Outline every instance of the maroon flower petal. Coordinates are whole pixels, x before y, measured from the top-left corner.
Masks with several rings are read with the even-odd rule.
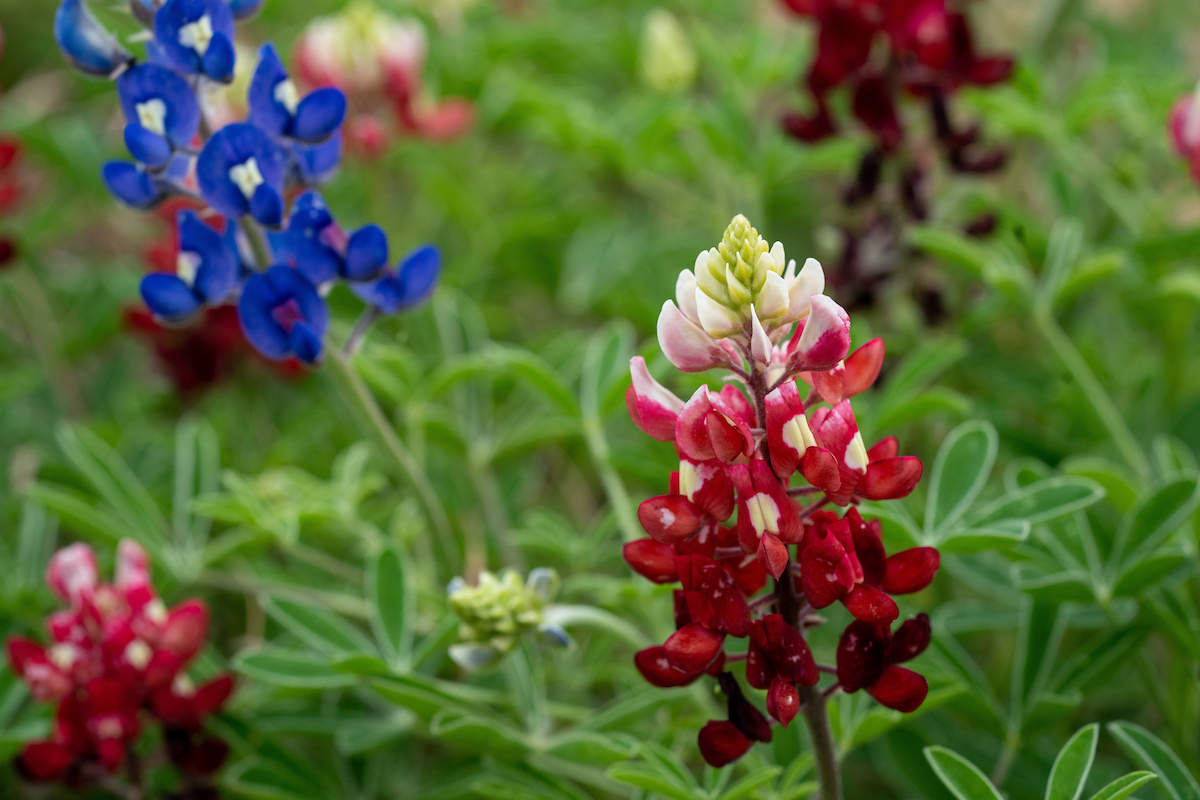
[[[895,633],[892,640],[889,660],[893,663],[902,663],[918,656],[928,647],[931,639],[931,629],[929,617],[925,614],[921,614],[904,622]]]
[[[888,644],[886,631],[876,626],[856,620],[848,626],[841,636],[837,651],[837,673],[840,684],[846,692],[851,693],[871,684],[881,675],[887,663]]]
[[[899,610],[896,604],[888,594],[876,588],[863,584],[859,584],[842,600],[845,606],[857,620],[877,625],[889,625],[898,618]]]
[[[809,531],[798,558],[801,569],[800,582],[804,596],[814,608],[819,609],[827,607],[847,594],[854,585],[853,570],[844,548],[836,538],[813,526]],[[815,541],[809,544],[810,535]]]
[[[632,569],[645,578],[657,584],[663,584],[677,582],[679,578],[675,563],[675,551],[671,546],[651,539],[642,539],[624,544],[622,556]]]
[[[798,691],[794,685],[781,678],[777,677],[771,684],[767,697],[767,712],[786,728],[799,711],[800,703]]]
[[[663,646],[655,646],[641,650],[635,655],[634,660],[635,665],[644,678],[651,684],[660,688],[669,688],[687,685],[693,682],[699,677],[699,673],[695,674],[688,674],[672,666]]]
[[[748,684],[757,689],[767,689],[777,674],[773,657],[764,646],[760,646],[756,639],[749,641],[746,664],[746,677]],[[755,621],[752,626],[760,625],[761,621]],[[754,627],[751,628],[753,637]]]
[[[18,768],[24,777],[32,781],[52,781],[62,776],[75,763],[76,755],[66,746],[52,741],[28,743],[25,747],[18,761]]]
[[[677,495],[662,495],[647,500],[641,503],[638,510],[638,519],[646,531],[654,540],[667,544],[673,544],[688,538],[698,532],[703,523],[703,517],[697,508],[685,497]]]
[[[892,665],[887,667],[877,680],[867,687],[867,691],[879,702],[885,706],[904,713],[915,711],[924,701],[928,693],[928,685],[926,679],[917,673],[902,667]]]
[[[678,630],[668,638],[664,644],[664,650],[671,665],[687,673],[697,673],[703,671],[706,666],[711,663],[721,649],[724,641],[724,635],[710,631],[699,623],[692,623]]]
[[[753,741],[747,737],[730,721],[710,721],[699,731],[698,742],[700,751],[706,763],[715,768],[721,768],[741,758],[752,747]]]
[[[933,581],[940,564],[940,555],[934,547],[919,547],[900,552],[888,558],[886,574],[880,588],[890,594],[908,594],[921,591]]]
[[[881,459],[870,462],[859,486],[859,491],[870,500],[885,500],[902,498],[910,494],[920,480],[924,467],[918,458],[909,456]]]
[[[787,567],[789,559],[787,547],[782,543],[778,537],[770,533],[765,533],[759,541],[758,558],[765,568],[777,580]]]

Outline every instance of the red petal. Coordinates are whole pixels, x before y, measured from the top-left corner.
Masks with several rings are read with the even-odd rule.
[[[888,458],[894,457],[898,454],[899,448],[898,439],[894,436],[888,436],[878,442],[867,451],[870,463]]]
[[[25,637],[14,636],[7,639],[6,646],[9,663],[13,672],[19,676],[23,676],[27,666],[32,663],[46,663],[45,649],[39,644]]]
[[[767,437],[773,470],[780,480],[786,481],[799,466],[803,453],[785,439],[784,428],[793,419],[804,414],[803,404],[795,380],[789,380],[769,393],[765,400]]]
[[[665,653],[672,666],[688,673],[697,673],[703,671],[712,661],[721,650],[724,640],[724,634],[712,632],[699,623],[691,623],[672,634],[664,644]]]
[[[851,693],[871,684],[880,676],[886,665],[888,644],[885,632],[879,627],[855,620],[846,628],[840,639],[837,651],[837,673],[840,684],[846,692]]]
[[[835,537],[825,535],[814,528],[809,528],[812,537],[824,537],[811,543],[806,539],[798,558],[801,569],[800,582],[804,596],[815,609],[825,608],[840,599],[852,589],[854,584],[851,566],[844,549]]]
[[[940,564],[940,555],[936,549],[929,547],[919,547],[903,551],[888,558],[886,575],[880,587],[889,594],[908,594],[921,591],[933,581]]]
[[[754,689],[766,689],[777,675],[772,655],[764,650],[753,638],[748,645],[746,665],[746,675],[747,681]],[[761,621],[755,621],[752,626],[759,626]]]
[[[663,646],[655,646],[641,650],[635,654],[634,661],[637,668],[644,678],[651,684],[660,688],[669,688],[687,685],[699,678],[699,673],[690,675],[679,670],[672,666]]]
[[[704,760],[712,767],[721,768],[741,758],[754,743],[740,731],[730,721],[710,721],[699,731],[698,744]]]
[[[899,609],[889,595],[873,587],[865,585],[858,585],[842,600],[846,607],[858,620],[878,625],[889,625],[898,618]]]
[[[49,563],[45,576],[47,585],[56,594],[76,608],[83,599],[90,598],[98,583],[98,571],[95,555],[89,546],[80,541],[56,552]]]
[[[750,613],[744,597],[733,578],[723,566],[709,558],[698,556],[682,556],[677,559],[681,581],[685,590],[688,612],[693,620],[703,623],[709,630],[727,633],[740,637],[747,635],[750,623]]]
[[[234,679],[230,674],[224,674],[200,686],[195,692],[194,701],[197,712],[201,714],[212,714],[219,710],[232,694],[234,687]]]
[[[754,426],[756,422],[756,412],[741,390],[735,385],[731,383],[726,383],[719,392],[720,400],[735,413],[737,418],[748,426]]]
[[[802,635],[790,625],[784,624],[776,653],[776,664],[781,677],[791,682],[806,686],[816,685],[819,680],[819,673],[810,649]]]
[[[812,384],[820,395],[821,399],[831,404],[836,404],[849,395],[844,394],[845,366],[836,364],[831,370],[806,373],[810,377]]]
[[[728,463],[744,455],[748,457],[753,450],[753,440],[723,415],[715,412],[709,412],[705,419],[706,430],[713,450],[718,460]]]
[[[905,621],[895,633],[892,640],[889,660],[893,663],[901,663],[912,659],[921,654],[929,645],[931,638],[931,629],[929,617],[923,613],[915,617]]]
[[[765,568],[756,556],[742,556],[723,558],[719,562],[727,569],[743,594],[748,596],[757,593],[766,585],[767,575]]]
[[[639,521],[650,536],[657,541],[667,544],[673,544],[688,538],[698,532],[703,523],[703,517],[695,506],[685,497],[677,495],[662,495],[647,500],[640,504],[638,511]]]
[[[777,720],[786,728],[798,712],[800,704],[799,695],[795,686],[781,678],[776,678],[772,684],[767,696],[767,709],[769,714]]]
[[[160,646],[173,653],[186,662],[203,648],[207,635],[209,616],[208,607],[199,599],[190,599],[183,602],[171,610],[163,631]]]
[[[877,680],[866,689],[876,700],[885,706],[904,713],[910,713],[920,707],[928,693],[928,685],[926,679],[917,673],[899,666],[888,666]]]
[[[842,394],[842,398],[851,398],[863,392],[873,384],[878,376],[884,360],[885,346],[883,339],[875,338],[859,348],[845,360],[845,374]]]
[[[19,766],[24,775],[35,781],[50,781],[61,777],[74,763],[76,759],[75,754],[63,744],[48,741],[46,742],[34,742],[26,745],[20,757]]]
[[[860,492],[870,500],[885,500],[902,498],[910,494],[921,478],[923,467],[920,459],[910,456],[880,459],[869,464],[859,486]]]
[[[709,398],[708,387],[705,385],[700,387],[684,405],[679,413],[676,424],[675,439],[678,446],[688,457],[701,461],[711,460],[716,457],[709,435],[705,419],[712,408]]]
[[[787,567],[789,559],[787,547],[773,534],[766,532],[759,541],[758,557],[766,569],[777,580]]]
[[[806,449],[799,468],[807,481],[814,486],[830,493],[837,492],[840,486],[840,474],[837,460],[829,450],[814,446]]]
[[[868,523],[863,520],[857,509],[851,508],[847,513],[845,519],[849,522],[852,539],[856,554],[863,571],[863,582],[871,586],[878,586],[883,582],[887,567],[887,558],[882,539],[882,527],[879,519],[873,519]]]
[[[651,539],[643,539],[625,543],[622,553],[625,560],[634,571],[651,581],[660,584],[677,582],[679,578],[675,563],[675,551],[671,546]]]
[[[694,487],[689,498],[697,507],[717,520],[722,522],[729,519],[735,508],[734,486],[728,476],[724,467],[719,461],[714,460],[709,462],[691,462],[698,486]]]

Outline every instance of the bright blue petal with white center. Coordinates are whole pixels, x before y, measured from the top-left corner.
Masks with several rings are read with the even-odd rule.
[[[288,80],[288,75],[273,45],[268,43],[261,48],[259,54],[259,61],[247,93],[247,98],[250,108],[249,121],[275,137],[288,135],[293,113],[280,99],[280,95],[287,96],[280,89],[281,84]],[[291,91],[295,92],[294,86]]]
[[[245,123],[233,123],[217,131],[206,144],[197,161],[196,176],[203,198],[217,211],[227,217],[238,217],[251,212],[251,202],[263,185],[277,198],[281,196],[286,154],[256,126]],[[261,199],[255,201],[257,210],[263,212],[266,204]],[[282,212],[282,202],[280,198],[277,211]]]
[[[342,125],[346,112],[346,99],[341,90],[333,87],[323,87],[312,92],[299,102],[293,120],[291,135],[301,141],[313,143],[323,141]]]
[[[124,138],[128,151],[139,162],[151,167],[159,167],[164,165],[171,159],[172,151],[170,142],[164,137],[147,129],[135,123],[126,126],[124,133]]]
[[[236,32],[232,10],[224,0],[168,0],[155,15],[154,28],[155,40],[162,56],[171,67],[188,74],[206,73],[205,57],[219,34],[227,40],[225,44],[217,43],[218,52],[211,59],[224,61],[228,54],[220,55],[227,45],[230,49]],[[219,75],[208,75],[217,80],[227,80]]]
[[[139,64],[124,72],[117,80],[118,95],[127,123],[139,125],[166,137],[176,148],[189,146],[198,130],[201,118],[201,108],[190,84],[174,71],[154,64]]]
[[[182,211],[178,217],[179,249],[182,254],[194,254],[199,260],[193,282],[193,290],[206,304],[214,304],[224,300],[236,288],[238,280],[238,261],[234,253],[230,251],[224,237],[199,219],[193,211]]]

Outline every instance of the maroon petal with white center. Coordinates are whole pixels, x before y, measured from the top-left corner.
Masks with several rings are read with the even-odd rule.
[[[899,610],[896,604],[887,593],[871,586],[860,584],[853,589],[842,601],[846,607],[855,618],[861,621],[878,625],[889,625],[899,617]]]
[[[838,679],[844,691],[852,693],[875,682],[887,667],[888,651],[887,632],[877,626],[855,620],[846,628],[839,641],[836,658]]]
[[[880,588],[890,594],[909,594],[921,591],[934,580],[940,564],[940,555],[934,547],[919,547],[903,551],[888,558],[886,574]]]
[[[638,514],[639,521],[650,536],[657,541],[666,544],[673,544],[692,536],[702,528],[704,520],[698,509],[685,497],[678,495],[663,495],[645,500],[639,505]]]
[[[770,392],[765,398],[767,439],[773,470],[780,480],[785,481],[795,472],[808,448],[815,446],[815,440],[808,423],[798,388],[794,380],[790,380]]]
[[[913,659],[925,651],[931,640],[931,629],[929,617],[923,613],[906,621],[897,629],[892,639],[889,659],[893,664],[900,663]]]
[[[39,702],[46,703],[56,702],[70,693],[74,685],[69,673],[70,666],[73,661],[65,663],[61,666],[55,662],[41,645],[23,637],[12,637],[7,642],[8,657],[13,673],[21,677],[33,698]],[[75,648],[70,644],[57,644],[55,648]]]
[[[651,684],[660,688],[670,688],[687,685],[695,681],[701,673],[688,674],[678,669],[672,665],[663,646],[655,646],[638,651],[634,658],[635,665],[644,678]]]
[[[842,307],[825,295],[813,295],[811,313],[803,323],[802,331],[792,347],[787,364],[788,373],[829,370],[844,359],[849,351],[850,341],[850,318]]]
[[[866,688],[868,693],[884,706],[905,713],[910,713],[918,709],[928,695],[928,684],[925,678],[919,674],[903,667],[893,665],[887,667],[876,681]]]
[[[753,746],[753,741],[747,737],[731,722],[714,720],[707,723],[699,732],[698,743],[701,754],[707,764],[715,768],[721,768],[741,758]]]
[[[626,543],[623,548],[622,553],[624,559],[634,571],[652,582],[660,584],[673,583],[679,580],[678,572],[675,565],[675,550],[669,545],[648,538]]]
[[[691,623],[678,630],[668,638],[664,644],[665,653],[672,666],[689,673],[701,672],[709,665],[721,650],[725,638],[723,634],[712,632],[699,623]]]
[[[905,456],[877,460],[868,464],[866,471],[859,485],[859,490],[868,500],[886,500],[903,498],[909,495],[920,480],[923,470],[922,462],[917,457]]]
[[[683,401],[656,381],[649,372],[644,357],[636,356],[630,360],[630,369],[632,384],[626,392],[626,402],[631,418],[640,429],[652,437],[660,441],[673,441],[675,437],[675,426],[678,415],[683,406]]]
[[[786,728],[799,711],[800,699],[796,687],[782,678],[778,676],[772,683],[768,692],[766,704],[768,713]]]
[[[686,497],[698,508],[718,521],[726,521],[732,514],[735,507],[735,498],[734,487],[728,476],[722,463],[716,460],[704,461],[694,461],[683,457],[680,463],[678,493]]]
[[[702,623],[707,629],[741,637],[747,635],[751,620],[749,608],[739,587],[725,567],[710,558],[698,555],[678,557],[677,562],[688,614],[691,620]]]

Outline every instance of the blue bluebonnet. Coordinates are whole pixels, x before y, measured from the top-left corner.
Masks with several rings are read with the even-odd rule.
[[[239,280],[240,260],[231,245],[231,237],[222,235],[204,223],[191,211],[181,211],[177,219],[179,244],[176,274],[153,273],[144,277],[141,283],[141,294],[149,309],[159,318],[168,322],[179,322],[189,318],[204,306],[219,304],[228,298],[237,287]],[[230,229],[227,233],[232,234],[234,222],[229,222]]]
[[[258,63],[248,91],[249,121],[273,136],[290,138],[306,143],[316,143],[326,140],[342,125],[346,111],[346,97],[338,88],[326,87],[317,89],[302,98],[279,58],[273,45],[267,44],[261,48]]]
[[[154,167],[167,163],[175,149],[189,146],[198,131],[201,118],[200,105],[190,85],[178,74],[164,67],[151,64],[140,64],[125,71],[117,80],[118,95],[126,118],[125,140],[130,153],[140,162]]]
[[[263,355],[274,360],[282,360],[293,355],[305,363],[314,363],[320,359],[323,349],[323,340],[329,321],[328,308],[317,290],[299,270],[277,264],[265,272],[252,274],[244,284],[238,307],[242,327],[248,341]]]
[[[214,133],[205,145],[197,160],[196,176],[203,199],[225,217],[236,218],[248,214],[264,226],[275,227],[281,223],[284,208],[282,194],[287,155],[262,130],[248,123],[232,123]]]
[[[233,12],[226,0],[170,0],[155,13],[154,34],[157,51],[170,67],[186,74],[201,74],[213,80],[227,83],[233,80],[236,55],[234,48],[235,25]]]
[[[268,358],[280,360],[293,356],[309,364],[321,360],[330,313],[321,295],[330,282],[344,281],[374,309],[390,314],[426,300],[437,284],[441,258],[432,246],[419,248],[390,270],[387,236],[376,224],[345,233],[313,187],[329,178],[341,163],[346,100],[340,89],[321,88],[301,97],[273,45],[264,46],[248,90],[249,118],[209,132],[198,95],[207,81],[232,82],[235,64],[235,22],[257,13],[264,0],[128,0],[133,17],[154,33],[145,40],[146,59],[137,61],[91,13],[85,0],[62,0],[55,19],[55,37],[71,63],[88,74],[115,79],[126,124],[124,140],[135,162],[115,161],[105,164],[102,179],[121,202],[139,209],[152,208],[170,196],[188,196],[226,219],[226,233],[220,234],[191,210],[178,216],[179,246],[176,272],[147,275],[140,286],[144,301],[156,318],[167,324],[183,324],[206,308],[236,301],[242,329],[251,345]],[[307,188],[288,209],[284,193]]]
[[[110,77],[134,60],[132,55],[122,47],[117,38],[102,25],[91,12],[85,0],[64,0],[56,12],[54,23],[54,34],[59,47],[75,67],[88,74],[104,77]]]
[[[427,300],[436,287],[440,273],[441,257],[437,248],[431,245],[423,245],[406,255],[394,270],[388,270],[377,280],[368,284],[353,286],[354,291],[364,300],[386,314],[391,314],[414,307]]]
[[[388,244],[386,234],[376,225],[367,225],[347,235],[334,219],[323,198],[318,192],[308,191],[295,200],[286,231],[271,237],[277,260],[299,269],[316,286],[338,279],[353,281],[367,281],[378,277],[388,264]]]

